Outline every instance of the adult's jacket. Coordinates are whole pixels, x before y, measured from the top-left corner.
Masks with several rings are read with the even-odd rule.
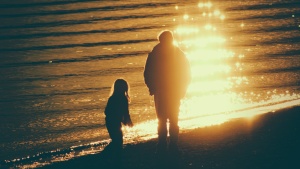
[[[168,44],[158,43],[148,55],[145,66],[144,73],[144,79],[145,83],[149,89],[150,95],[161,93],[160,94],[168,95],[172,97],[181,98],[185,96],[186,90],[190,81],[191,77],[190,72],[190,66],[188,61],[185,55],[178,47],[172,44]]]

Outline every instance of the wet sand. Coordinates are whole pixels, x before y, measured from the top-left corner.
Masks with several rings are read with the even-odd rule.
[[[176,168],[181,169],[267,169],[300,168],[300,106],[263,114],[250,118],[233,119],[223,124],[208,127],[195,129],[181,133],[179,137],[179,153],[169,152],[169,157],[162,160],[156,153],[156,139],[151,140],[137,144],[125,145],[123,151],[122,162],[111,161],[104,152],[98,154],[85,156],[67,161],[53,164],[48,166],[42,167],[43,169],[54,168],[72,168],[81,169],[96,168],[100,169],[111,168],[136,169]]]

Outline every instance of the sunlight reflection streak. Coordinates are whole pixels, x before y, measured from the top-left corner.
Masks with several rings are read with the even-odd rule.
[[[199,2],[197,7],[201,10],[197,16],[191,15],[183,11],[182,23],[178,20],[178,26],[173,30],[175,39],[174,44],[180,47],[186,54],[191,66],[192,80],[187,92],[186,98],[182,101],[180,109],[179,124],[182,129],[190,129],[223,123],[233,118],[248,117],[261,113],[265,113],[271,110],[284,105],[293,105],[298,102],[299,103],[300,96],[296,94],[292,94],[288,91],[284,94],[279,95],[275,92],[269,92],[263,100],[261,93],[256,93],[245,90],[250,81],[247,76],[243,74],[244,66],[243,60],[246,56],[243,54],[238,54],[226,48],[228,41],[218,30],[216,26],[218,21],[222,23],[226,16],[218,9],[213,9],[213,4],[210,2]],[[126,133],[127,141],[142,140],[153,138],[157,136],[157,120],[152,120],[137,125],[132,128],[123,128]],[[210,22],[212,19],[217,19],[217,22]],[[180,11],[177,5],[174,9]],[[244,22],[239,26],[244,27]]]

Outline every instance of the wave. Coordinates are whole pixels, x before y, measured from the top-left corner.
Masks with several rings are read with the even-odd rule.
[[[250,29],[237,30],[240,32],[247,33],[257,33],[274,32],[285,32],[294,31],[298,31],[299,27],[296,25],[280,25],[282,26],[276,25],[276,27],[261,27]],[[235,29],[234,33],[238,32]]]
[[[168,6],[174,4],[169,2],[170,3],[154,3],[134,4],[128,4],[111,6],[97,7],[88,8],[78,9],[63,10],[47,11],[43,11],[27,13],[8,14],[4,14],[0,15],[0,17],[4,18],[21,17],[43,16],[50,15],[60,15],[71,14],[82,13],[100,11],[117,11],[133,9],[152,8]],[[21,7],[19,6],[26,7],[32,7],[31,5],[35,6],[33,5],[35,4],[28,4],[24,5],[23,3],[23,6],[21,5],[18,6]],[[4,8],[5,5],[1,5],[0,8]],[[47,4],[43,4],[43,5],[48,6]],[[8,8],[7,5],[6,8]]]
[[[98,33],[119,33],[136,31],[149,30],[154,29],[158,29],[162,27],[160,26],[143,26],[141,27],[128,27],[117,29],[110,29],[94,30],[82,31],[56,32],[37,33],[31,34],[26,34],[10,35],[4,34],[6,35],[0,35],[0,39],[2,40],[9,39],[28,39],[37,38],[52,37],[69,36],[78,35],[82,35]]]
[[[236,46],[259,46],[257,45],[266,46],[282,44],[299,44],[300,40],[300,36],[294,36],[292,37],[274,37],[271,39],[264,39],[257,41],[259,40],[254,40],[241,42],[237,44],[233,44]],[[290,56],[297,55],[299,54],[299,50],[294,50],[290,49],[290,51],[283,52],[286,54]],[[284,53],[282,52],[280,53],[274,54],[274,57],[276,55],[280,55]],[[273,55],[273,54],[265,54],[268,55]]]
[[[8,1],[8,3],[6,3],[3,1],[1,1],[0,8],[19,8],[36,7],[51,6],[62,5],[78,3],[82,3],[82,0],[77,0],[59,1],[49,1],[31,3],[23,3],[25,2],[21,0],[21,2],[16,2],[17,0],[14,1]],[[85,2],[92,2],[97,1],[99,0],[88,0]],[[109,1],[109,0],[105,0],[107,1]],[[15,3],[12,3],[13,2]]]
[[[231,7],[226,8],[226,10],[261,10],[265,9],[280,8],[285,8],[289,9],[291,8],[295,8],[300,5],[300,1],[299,3],[297,0],[291,1],[293,2],[288,2],[272,3],[273,2],[263,4],[247,5]]]
[[[64,96],[72,95],[87,94],[94,93],[99,91],[102,89],[110,90],[110,87],[102,87],[104,88],[99,88],[99,90],[94,89],[92,90],[87,90],[83,89],[82,91],[74,91],[76,90],[68,91],[59,91],[54,93],[36,94],[20,94],[16,95],[19,97],[15,98],[11,98],[10,96],[7,96],[7,98],[4,96],[3,95],[0,99],[0,103],[5,103],[23,101],[27,101],[36,100],[49,99],[49,97],[54,96],[59,96],[57,95]],[[56,110],[52,109],[54,110],[48,110],[44,112],[54,112],[52,113],[58,112],[62,112],[68,110],[69,112],[69,109],[64,109]],[[90,107],[89,110],[91,110],[95,109],[95,107]],[[86,110],[88,109],[83,109]],[[33,111],[32,113],[34,113]]]
[[[264,70],[253,71],[252,73],[255,74],[261,74],[268,73],[266,74],[275,73],[285,73],[287,72],[296,73],[300,71],[300,66],[290,66],[292,67],[282,68],[276,68]]]
[[[0,26],[0,29],[8,29],[27,28],[31,28],[48,27],[67,26],[69,26],[81,24],[94,24],[94,22],[102,21],[115,20],[135,19],[144,18],[156,18],[168,16],[173,16],[176,14],[172,13],[164,13],[162,14],[156,14],[148,15],[150,14],[140,15],[135,15],[119,16],[115,16],[105,17],[95,18],[97,17],[81,20],[66,20],[62,21],[46,22],[42,22],[26,24],[18,25],[8,25]]]
[[[260,44],[264,45],[279,44],[299,44],[300,40],[300,36],[293,36],[293,37],[277,38],[276,40],[272,39],[270,40],[266,40],[259,43]]]
[[[156,39],[140,39],[138,40],[131,40],[115,41],[99,42],[91,43],[71,44],[56,45],[42,46],[36,46],[16,48],[2,48],[1,51],[4,52],[8,52],[15,51],[13,52],[19,51],[38,50],[60,49],[79,47],[93,47],[98,46],[117,45],[131,44],[149,42],[154,42],[158,40]],[[299,43],[300,41],[300,37],[298,36],[294,37],[288,37],[274,40],[270,40],[260,41],[259,43],[263,45],[278,44],[283,43],[281,44],[288,43]],[[254,41],[252,45],[256,45],[257,43]],[[103,58],[103,56],[100,56],[100,58]],[[241,42],[240,45],[243,45]],[[248,43],[246,44],[250,44],[251,45],[252,44]],[[118,58],[118,55],[114,55],[117,56]],[[99,55],[98,58],[99,60]]]
[[[4,63],[0,63],[1,68],[0,69],[14,67],[23,67],[27,66],[31,67],[34,66],[38,66],[52,64],[75,63],[73,62],[87,62],[101,60],[108,60],[117,58],[128,57],[133,57],[145,55],[149,53],[149,51],[139,51],[135,52],[121,53],[105,55],[86,56],[85,56],[78,58],[74,58],[58,59],[54,59],[49,62],[48,60],[46,61],[25,62]]]
[[[289,11],[288,13],[286,12],[279,13],[273,14],[267,14],[256,16],[250,16],[238,18],[233,19],[235,20],[245,20],[258,19],[262,20],[260,19],[290,19],[292,15],[298,16],[300,13],[300,12],[295,12]]]
[[[71,48],[80,47],[93,47],[100,46],[117,45],[132,44],[148,42],[154,42],[158,40],[156,39],[139,39],[137,40],[132,40],[114,41],[101,42],[89,43],[71,44],[56,45],[42,46],[21,47],[8,48],[4,48],[0,49],[2,52],[14,52],[19,51],[40,50],[59,49]],[[114,55],[117,56],[119,55]]]
[[[56,161],[66,161],[72,158],[90,154],[94,154],[99,152],[103,150],[103,148],[111,141],[107,140],[102,140],[104,141],[95,142],[87,144],[85,144],[77,146],[73,146],[69,148],[63,149],[58,149],[50,151],[40,152],[34,155],[29,156],[21,158],[6,160],[0,162],[0,166],[7,167],[7,168],[12,167],[16,167],[21,168],[23,165],[26,169],[26,165],[29,168],[33,168],[46,165]]]
[[[20,78],[19,80],[23,82],[43,81],[49,81],[63,79],[71,78],[76,77],[78,78],[83,77],[88,77],[103,76],[113,74],[126,72],[126,73],[130,72],[134,72],[141,71],[145,68],[141,67],[131,67],[129,68],[114,68],[102,70],[95,71],[91,71],[84,73],[72,74],[54,75],[50,75],[46,77],[36,77]],[[99,90],[104,88],[85,88],[81,90]],[[17,79],[14,79],[14,83],[16,80]],[[6,82],[4,83],[8,83],[10,82]]]
[[[299,56],[300,54],[300,50],[298,49],[293,50],[289,49],[288,51],[277,52],[273,54],[267,54],[267,56],[275,57],[280,56],[280,57],[285,56],[283,57],[294,56]]]

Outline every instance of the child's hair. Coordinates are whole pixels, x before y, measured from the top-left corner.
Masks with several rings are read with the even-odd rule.
[[[113,95],[120,95],[118,94],[124,95],[126,96],[129,102],[130,102],[129,89],[129,84],[126,80],[122,79],[117,79],[114,83],[111,89],[111,95],[110,93],[111,97]]]

